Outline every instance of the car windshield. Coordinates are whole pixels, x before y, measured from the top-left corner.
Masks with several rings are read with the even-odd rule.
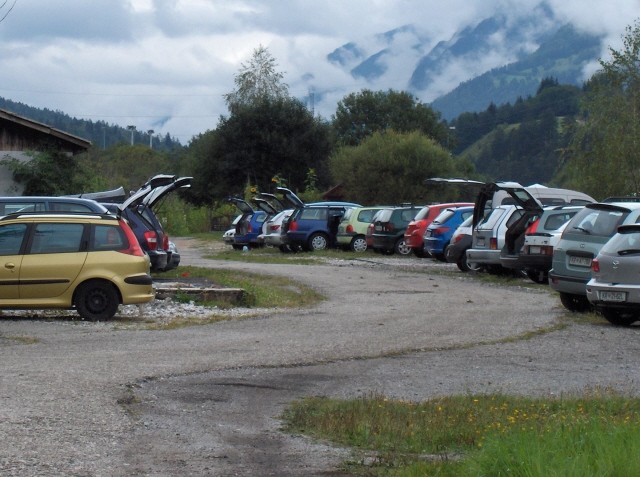
[[[618,210],[612,210],[608,208],[586,208],[575,215],[565,230],[573,233],[577,233],[594,236],[609,237],[613,236],[617,228],[629,213]]]

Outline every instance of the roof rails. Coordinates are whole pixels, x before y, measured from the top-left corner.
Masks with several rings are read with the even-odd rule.
[[[99,219],[113,219],[117,218],[114,214],[108,213],[102,214],[98,212],[88,211],[32,211],[30,212],[14,212],[0,217],[0,221],[13,220],[13,219],[29,217],[33,218],[36,217],[60,218],[81,217]]]

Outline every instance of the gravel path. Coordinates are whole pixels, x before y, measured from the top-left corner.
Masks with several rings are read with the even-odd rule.
[[[423,260],[369,258],[373,260],[309,266],[289,265],[262,266],[205,260],[193,240],[178,241],[184,264],[263,271],[267,274],[285,274],[317,288],[330,298],[311,310],[264,311],[252,318],[168,331],[152,331],[118,326],[118,322],[90,323],[66,319],[31,318],[7,313],[0,321],[0,358],[4,366],[0,381],[0,474],[26,476],[53,475],[102,476],[154,475],[273,476],[341,475],[334,471],[349,452],[280,433],[277,417],[291,400],[308,395],[355,396],[377,393],[414,401],[448,393],[493,392],[557,395],[596,386],[608,386],[636,394],[640,391],[636,359],[639,351],[638,328],[620,329],[605,323],[577,325],[525,339],[509,339],[554,326],[564,314],[554,294],[522,288],[483,285],[462,275],[444,276],[438,272],[449,265]]]

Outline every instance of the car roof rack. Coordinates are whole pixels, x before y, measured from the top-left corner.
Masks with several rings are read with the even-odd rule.
[[[117,219],[116,215],[109,213],[104,213],[89,211],[29,211],[25,212],[13,212],[0,217],[0,221],[12,220],[14,219],[28,217],[38,217],[61,218],[80,217],[106,219]]]

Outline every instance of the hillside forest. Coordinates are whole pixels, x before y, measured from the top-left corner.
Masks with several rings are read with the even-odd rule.
[[[196,136],[186,146],[171,137],[142,137],[131,145],[131,131],[116,125],[75,119],[60,112],[41,110],[7,100],[0,100],[0,107],[93,141],[88,153],[75,157],[72,167],[65,160],[58,166],[55,153],[40,153],[28,164],[9,163],[30,194],[75,193],[116,188],[135,189],[153,174],[160,173],[194,176],[193,186],[180,195],[185,202],[215,210],[229,196],[273,191],[277,185],[287,186],[308,200],[319,199],[326,190],[339,190],[341,199],[367,204],[422,203],[462,198],[463,192],[432,189],[423,183],[428,177],[463,177],[488,181],[505,180],[578,189],[600,200],[611,195],[636,195],[640,189],[640,159],[635,142],[638,136],[640,105],[640,27],[637,23],[627,28],[620,51],[611,50],[611,60],[600,62],[601,69],[580,87],[560,84],[556,78],[543,78],[535,95],[500,105],[491,104],[485,111],[464,113],[450,121],[444,121],[436,111],[402,90],[374,91],[365,89],[342,98],[330,120],[315,116],[298,100],[290,96],[276,62],[268,50],[260,45],[235,77],[234,89],[225,96],[228,112],[211,129]],[[43,175],[61,180],[43,180]]]

